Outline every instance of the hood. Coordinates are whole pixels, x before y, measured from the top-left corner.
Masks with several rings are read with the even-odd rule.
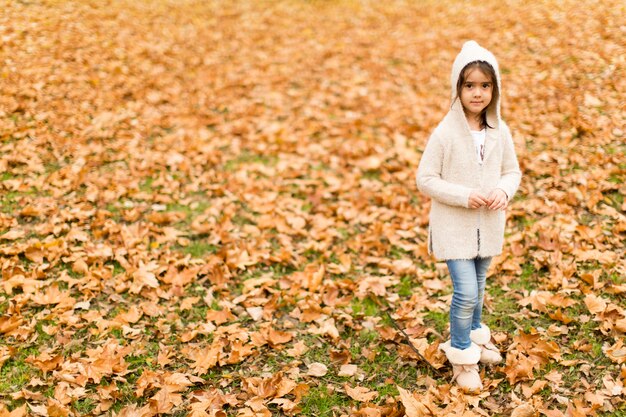
[[[452,110],[463,111],[462,105],[460,100],[456,99],[457,95],[456,85],[462,69],[468,64],[475,61],[484,61],[490,64],[494,68],[496,76],[496,82],[498,89],[498,94],[494,95],[487,111],[487,120],[489,124],[495,128],[499,125],[500,117],[500,109],[501,81],[498,63],[494,55],[489,51],[481,46],[476,42],[472,40],[464,43],[463,47],[453,63],[451,75],[451,96],[452,102],[451,106]]]

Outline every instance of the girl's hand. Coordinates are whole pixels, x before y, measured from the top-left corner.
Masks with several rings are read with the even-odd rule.
[[[503,210],[507,208],[508,204],[508,198],[505,192],[501,189],[497,188],[491,192],[488,198],[488,208],[494,210],[502,209]]]
[[[471,193],[468,199],[468,204],[469,208],[478,208],[487,205],[489,202],[487,198],[477,192],[471,192]]]

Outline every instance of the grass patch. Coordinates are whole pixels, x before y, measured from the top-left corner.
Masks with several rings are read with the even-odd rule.
[[[447,331],[449,320],[449,312],[432,311],[428,311],[424,317],[424,323],[429,327],[433,327],[438,333],[442,334]]]
[[[0,369],[0,393],[6,394],[15,392],[21,389],[35,376],[40,376],[41,372],[35,367],[26,362],[27,358],[32,355],[36,357],[39,353],[37,346],[31,346],[21,351],[14,357],[7,360]]]
[[[380,315],[380,307],[371,297],[367,297],[360,301],[358,298],[353,298],[351,304],[352,314],[356,316],[376,316]]]
[[[95,409],[97,405],[97,401],[92,398],[88,397],[77,400],[71,402],[72,406],[78,415],[86,415],[91,413]]]
[[[302,400],[300,404],[301,410],[301,414],[315,416],[319,417],[334,416],[339,414],[349,406],[351,402],[347,397],[335,394],[333,385],[321,383],[320,385],[312,387],[307,394]]]
[[[276,156],[261,155],[253,153],[245,149],[241,154],[225,163],[224,168],[227,171],[237,171],[242,165],[246,164],[259,163],[265,165],[271,166],[275,165],[278,161],[278,157]]]
[[[193,240],[186,246],[177,246],[176,250],[177,250],[185,254],[189,254],[194,258],[203,258],[209,254],[213,254],[217,252],[219,248],[215,245],[204,242],[204,241]]]
[[[36,322],[35,328],[38,335],[38,340],[41,342],[47,342],[50,340],[54,339],[54,336],[47,333],[43,330],[43,326],[48,326],[57,324],[53,321],[43,320]]]
[[[15,210],[21,207],[20,200],[19,202],[20,197],[24,196],[25,194],[13,191],[8,191],[10,192],[5,193],[2,199],[2,203],[0,206],[0,212],[7,214],[11,214],[15,212]]]
[[[494,314],[483,314],[483,321],[489,327],[495,331],[502,331],[511,334],[517,330],[518,319],[511,317],[511,315],[520,311],[520,306],[515,298],[513,298],[498,286],[494,286],[489,292],[493,298],[492,305],[494,310]]]
[[[390,249],[388,252],[388,256],[392,258],[393,259],[400,259],[405,257],[411,254],[411,252],[397,246],[391,245],[390,244]]]
[[[399,296],[402,297],[409,297],[413,294],[413,290],[416,285],[415,284],[415,283],[411,277],[406,275],[401,277],[400,282],[397,287],[397,291]]]
[[[149,177],[142,181],[139,185],[139,190],[142,192],[146,193],[150,193],[154,191],[152,184],[154,183],[155,179],[151,177]]]
[[[375,170],[368,170],[363,172],[362,176],[364,179],[380,181],[381,177],[381,171],[377,169],[373,169]]]

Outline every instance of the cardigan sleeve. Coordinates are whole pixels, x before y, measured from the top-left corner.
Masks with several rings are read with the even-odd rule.
[[[521,180],[521,173],[516,155],[512,138],[510,131],[506,125],[504,125],[504,146],[500,180],[498,182],[496,188],[502,189],[507,195],[507,196],[510,201],[518,188]]]
[[[444,157],[444,147],[437,135],[433,134],[429,139],[420,161],[416,175],[417,188],[423,193],[444,204],[455,206],[469,207],[468,202],[472,189],[468,187],[443,180],[441,174]]]

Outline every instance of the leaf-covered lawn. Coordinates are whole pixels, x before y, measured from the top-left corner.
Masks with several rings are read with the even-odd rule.
[[[0,266],[0,416],[266,416],[270,415],[353,416],[618,416],[626,414],[626,255],[626,207],[624,3],[616,0],[598,2],[560,1],[302,1],[57,1],[2,1],[0,16]],[[491,266],[485,316],[506,363],[483,371],[485,390],[479,395],[466,395],[448,383],[452,373],[436,346],[448,337],[447,314],[452,288],[444,265],[427,256],[426,229],[430,201],[416,190],[413,176],[426,140],[448,108],[450,64],[463,42],[471,37],[495,52],[503,72],[503,114],[513,132],[524,178],[509,212],[506,250]],[[411,341],[438,371],[434,371],[411,350],[392,320],[405,329]]]

